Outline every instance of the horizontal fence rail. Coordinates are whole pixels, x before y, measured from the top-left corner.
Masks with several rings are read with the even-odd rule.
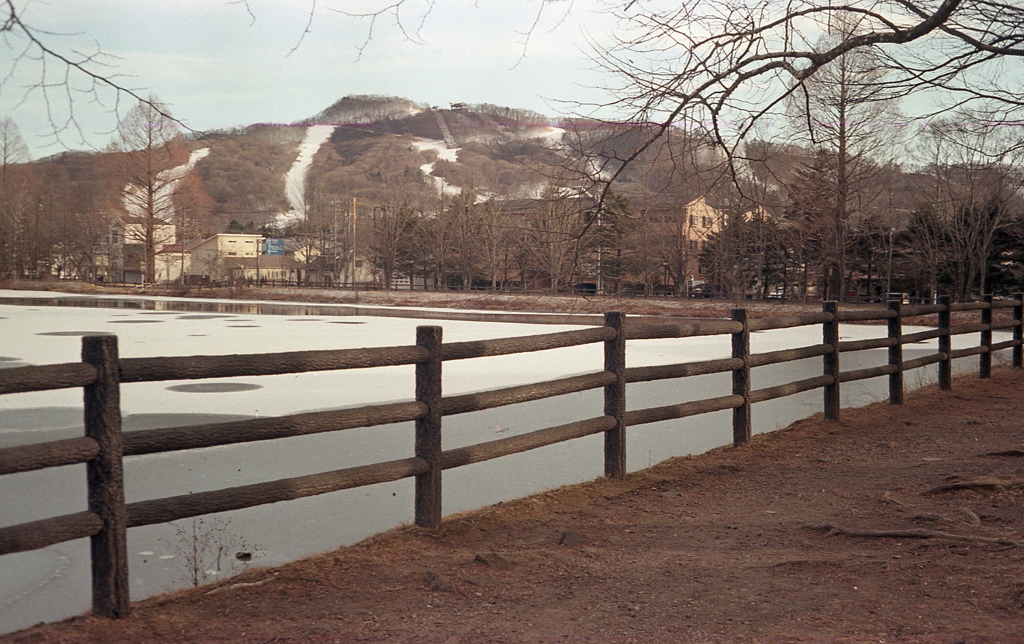
[[[257,376],[415,364],[426,359],[426,352],[420,347],[410,346],[326,351],[306,351],[251,355],[170,357],[125,359],[121,361],[120,375],[122,383],[137,382]]]
[[[89,437],[76,438],[7,448],[0,450],[0,474],[24,472],[61,466],[85,463],[99,455],[100,446],[97,441]]]
[[[142,358],[118,358],[116,336],[83,337],[83,362],[0,370],[0,394],[83,387],[85,398],[85,436],[0,449],[0,475],[85,463],[89,510],[0,528],[0,554],[27,551],[86,537],[91,539],[93,614],[116,618],[129,614],[126,529],[410,478],[415,478],[415,522],[423,527],[437,527],[441,518],[441,471],[603,433],[606,475],[625,476],[626,428],[731,409],[735,446],[749,441],[751,433],[751,405],[815,389],[823,389],[824,416],[832,421],[840,419],[839,393],[843,383],[884,376],[889,378],[889,401],[895,405],[903,401],[903,372],[937,363],[940,389],[950,389],[951,360],[978,355],[980,377],[989,377],[992,353],[1011,348],[1013,368],[1022,367],[1024,298],[955,303],[942,296],[936,304],[906,306],[891,301],[886,308],[840,310],[836,302],[824,302],[822,312],[748,319],[746,310],[735,309],[731,320],[639,323],[619,313],[606,313],[603,327],[501,339],[442,343],[440,327],[418,327],[415,345],[243,355]],[[393,366],[415,365],[415,400],[274,417],[122,433],[119,414],[122,383],[273,375]],[[122,458],[378,426],[414,421],[417,435],[409,458],[241,486],[125,504]],[[441,386],[443,362],[550,350],[590,344],[604,345],[604,367],[601,371],[479,392],[444,397]],[[592,418],[444,451],[440,448],[443,417],[596,389],[604,390],[604,412]],[[732,394],[626,412],[626,384],[715,374],[732,374]],[[627,367],[627,341],[711,336],[730,335],[733,355],[725,358],[654,366]],[[750,333],[821,324],[822,343],[761,353],[750,352]],[[752,368],[822,357],[822,375],[759,389],[750,388]],[[885,322],[885,337],[841,342],[838,325],[845,322]],[[887,364],[843,371],[839,368],[844,353],[886,348]],[[938,339],[938,352],[904,361],[903,346]],[[907,334],[901,331],[905,319],[937,315],[936,328]],[[952,350],[951,337],[979,332],[978,345]],[[980,311],[981,322],[952,325],[952,313]],[[1013,339],[993,344],[992,330],[1012,330]],[[1012,317],[994,320],[994,311],[1012,309]]]
[[[426,415],[428,410],[424,403],[413,401],[360,407],[358,408],[235,421],[230,422],[155,429],[126,433],[124,439],[124,455],[129,456],[174,451],[298,436],[418,420]]]
[[[424,473],[428,467],[426,461],[418,456],[392,461],[225,489],[176,496],[134,503],[127,506],[129,528],[168,522],[189,517],[252,507],[402,479]]]
[[[86,363],[70,363],[64,364],[37,366],[26,366],[0,370],[0,394],[19,393],[83,387],[87,386],[96,381],[96,370],[93,366]]]

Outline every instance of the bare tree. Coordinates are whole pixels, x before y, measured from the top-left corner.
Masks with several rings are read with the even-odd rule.
[[[482,270],[488,281],[492,290],[497,290],[500,281],[502,289],[506,289],[509,278],[510,261],[515,255],[518,240],[521,236],[522,230],[515,223],[509,213],[505,212],[495,200],[491,199],[482,204],[481,221],[478,242],[482,259]]]
[[[26,163],[30,160],[27,146],[16,123],[8,117],[2,117],[0,121],[0,180],[5,179],[9,166],[19,163]]]
[[[464,190],[448,204],[445,215],[451,222],[455,267],[460,277],[461,287],[465,289],[471,288],[474,279],[482,267],[485,249],[481,244],[485,230],[484,208],[476,202],[476,195],[474,191]]]
[[[13,0],[0,0],[0,67],[0,94],[15,94],[18,102],[26,102],[35,95],[41,99],[50,128],[50,143],[63,145],[68,134],[85,143],[78,126],[80,104],[100,107],[118,118],[124,99],[145,103],[162,117],[176,122],[164,105],[130,86],[113,69],[118,57],[103,52],[97,44],[86,50],[77,45],[76,33],[58,33],[36,28],[27,16],[32,3]],[[15,79],[19,73],[30,79],[25,84]]]
[[[121,190],[125,244],[139,246],[142,254],[144,281],[153,281],[156,275],[156,255],[162,246],[172,244],[176,236],[176,226],[173,193],[180,176],[172,171],[183,164],[186,159],[179,129],[176,122],[166,115],[168,111],[155,96],[141,102],[129,111],[121,121],[111,148],[117,153],[116,162],[117,176],[123,186]]]
[[[821,203],[817,215],[828,229],[823,256],[826,260],[826,295],[833,298],[844,295],[849,288],[851,252],[854,244],[854,229],[869,217],[867,210],[873,194],[880,189],[880,171],[884,166],[873,158],[887,151],[892,151],[899,132],[894,98],[885,85],[887,71],[875,49],[862,48],[845,52],[801,84],[799,93],[792,97],[789,108],[797,115],[796,122],[800,135],[815,149],[821,152],[817,158],[826,164],[831,198]],[[818,50],[827,50],[858,32],[857,24],[846,23],[832,26],[819,42]]]
[[[1024,207],[1020,195],[1024,180],[1019,167],[1020,159],[1017,151],[1005,153],[1017,143],[1015,133],[988,127],[979,127],[965,120],[950,119],[932,124],[924,138],[931,157],[934,186],[927,211],[931,213],[931,227],[922,226],[922,232],[931,232],[937,239],[927,239],[926,248],[936,247],[941,253],[943,266],[952,284],[952,292],[959,297],[986,293],[986,277],[994,258],[995,241],[1000,232],[1024,217]]]
[[[428,277],[432,276],[434,285],[440,288],[446,288],[448,284],[448,274],[450,270],[453,232],[451,220],[444,215],[447,209],[443,202],[433,213],[425,214],[416,229],[418,252],[415,257],[421,263],[425,286]]]
[[[26,268],[26,245],[31,241],[28,230],[32,218],[37,215],[34,190],[34,171],[27,165],[29,154],[17,124],[9,118],[3,117],[0,121],[0,274],[5,275],[15,272],[22,273]]]
[[[373,262],[380,271],[382,287],[386,290],[391,290],[393,280],[403,267],[408,267],[409,247],[416,237],[416,230],[421,221],[421,215],[405,202],[395,206],[387,205],[374,208],[373,220],[373,241],[370,247]]]
[[[585,225],[577,199],[567,194],[565,188],[552,183],[546,188],[534,211],[530,214],[526,224],[529,230],[525,249],[528,259],[528,264],[534,273],[547,279],[549,288],[556,291],[568,285],[574,275],[579,255],[581,232]]]
[[[1024,56],[1024,6],[991,0],[857,0],[838,4],[804,0],[733,0],[711,3],[700,0],[685,0],[667,5],[650,0],[622,0],[609,9],[621,20],[616,42],[597,51],[602,67],[619,78],[613,105],[628,113],[630,120],[648,125],[645,138],[609,176],[597,179],[610,186],[626,167],[674,128],[683,125],[704,130],[735,158],[740,144],[767,117],[774,114],[813,77],[853,51],[873,51],[888,74],[875,85],[893,97],[916,92],[933,92],[946,100],[943,107],[970,102],[988,110],[991,118],[1013,118],[1024,105],[1013,84],[1005,82],[1004,58]],[[858,28],[822,48],[818,42],[832,25],[856,24]]]
[[[366,28],[364,40],[355,46],[359,56],[368,47],[374,38],[379,22],[386,21],[399,31],[405,39],[418,43],[423,43],[420,33],[435,6],[436,0],[381,0],[377,2],[371,2],[364,11],[332,10],[347,16],[364,21]],[[552,6],[561,5],[565,10],[555,19],[559,23],[572,9],[573,4],[572,0],[540,0],[527,15],[529,23],[526,29],[518,32],[522,49],[522,55],[525,56],[528,49],[531,35],[540,23],[544,15]],[[296,45],[297,49],[312,24],[316,14],[316,1],[312,0],[307,27]],[[241,1],[248,9],[248,0]]]

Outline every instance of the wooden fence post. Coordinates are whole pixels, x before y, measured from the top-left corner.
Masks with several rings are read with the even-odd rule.
[[[823,311],[832,315],[832,320],[823,324],[822,332],[823,342],[832,346],[832,352],[823,355],[823,375],[832,376],[833,383],[824,387],[824,416],[826,420],[836,421],[840,420],[840,383],[839,379],[840,367],[838,302],[832,301],[827,301],[822,303]]]
[[[1013,309],[1013,318],[1016,324],[1013,329],[1013,339],[1017,343],[1012,350],[1012,367],[1018,369],[1024,367],[1024,346],[1021,345],[1024,340],[1024,310],[1024,293],[1018,293],[1013,297],[1017,302]]]
[[[100,532],[90,538],[93,615],[111,618],[126,617],[130,612],[130,604],[127,549],[127,514],[125,504],[123,466],[123,447],[119,391],[120,369],[116,336],[87,336],[82,338],[82,361],[95,367],[97,374],[95,382],[84,388],[84,413],[85,435],[97,441],[100,453],[87,463],[88,509],[102,519],[104,526]]]
[[[625,315],[620,311],[605,312],[605,326],[615,329],[617,333],[616,337],[606,341],[604,347],[604,369],[616,375],[616,382],[604,388],[604,414],[616,418],[616,427],[605,433],[605,459],[604,470],[607,477],[622,479],[626,473],[626,456],[625,397],[626,393],[625,370]]]
[[[951,300],[950,295],[940,295],[937,302],[946,307],[938,313],[938,326],[940,330],[944,330],[945,334],[938,337],[938,352],[947,356],[938,363],[938,382],[940,390],[950,390],[952,378],[952,361],[949,356],[951,351],[952,339],[950,334],[951,326],[951,312],[950,308]]]
[[[416,400],[425,403],[428,408],[427,416],[415,421],[415,456],[426,459],[429,470],[415,477],[415,522],[418,527],[435,528],[440,526],[442,511],[442,471],[440,461],[442,444],[441,429],[442,366],[441,353],[443,328],[439,326],[417,326],[416,344],[427,349],[430,355],[426,361],[416,364]]]
[[[896,343],[890,346],[888,350],[888,356],[889,364],[894,366],[898,369],[889,375],[889,398],[890,404],[903,404],[904,383],[902,366],[903,356],[901,336],[902,332],[902,300],[889,301],[886,307],[890,310],[895,311],[896,315],[888,320],[888,338],[896,338]]]
[[[980,338],[980,345],[989,349],[979,355],[979,378],[990,378],[991,374],[992,356],[991,352],[992,340],[992,332],[991,328],[993,317],[991,305],[993,301],[993,295],[984,295],[984,302],[989,306],[981,310],[981,324],[988,325],[987,329],[981,331]]]
[[[744,363],[741,367],[732,371],[732,394],[743,396],[744,400],[743,404],[733,409],[733,437],[734,447],[748,443],[751,438],[751,409],[750,396],[751,386],[749,356],[750,352],[750,333],[747,321],[748,317],[746,309],[732,309],[732,320],[742,323],[742,330],[732,334],[732,357],[741,359]]]

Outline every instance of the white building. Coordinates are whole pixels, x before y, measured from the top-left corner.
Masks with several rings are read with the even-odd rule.
[[[232,269],[238,259],[245,258],[255,258],[260,254],[263,236],[258,234],[223,233],[215,235],[188,248],[190,258],[189,275],[202,279],[216,281],[229,280],[232,276]]]

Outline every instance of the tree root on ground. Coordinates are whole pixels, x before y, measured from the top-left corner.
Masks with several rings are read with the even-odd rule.
[[[984,489],[1002,491],[1024,487],[1024,480],[1016,479],[1006,479],[995,477],[983,477],[978,479],[965,481],[958,481],[940,485],[923,492],[924,495],[936,494],[951,491],[969,489]]]
[[[983,454],[985,456],[1006,456],[1011,457],[1024,456],[1024,449],[1016,448],[1012,449],[1000,451],[996,451]]]
[[[900,510],[909,507],[907,504],[891,496],[891,493],[896,490],[887,490],[882,496],[880,500],[884,503],[897,505]]]
[[[828,536],[843,536],[873,538],[939,539],[944,539],[995,544],[1018,547],[1024,546],[1024,543],[1004,538],[987,537],[957,534],[939,531],[915,529],[909,530],[866,530],[845,528],[836,524],[819,524],[804,526],[808,529],[824,533]]]
[[[909,520],[920,522],[940,522],[960,525],[965,524],[974,527],[980,527],[982,524],[980,517],[972,511],[966,508],[961,508],[956,511],[956,517],[952,517],[935,513],[921,513],[910,516]]]
[[[260,586],[273,580],[275,577],[267,577],[267,578],[254,582],[241,582],[218,587],[208,591],[204,594],[210,595],[219,593],[240,588]]]

